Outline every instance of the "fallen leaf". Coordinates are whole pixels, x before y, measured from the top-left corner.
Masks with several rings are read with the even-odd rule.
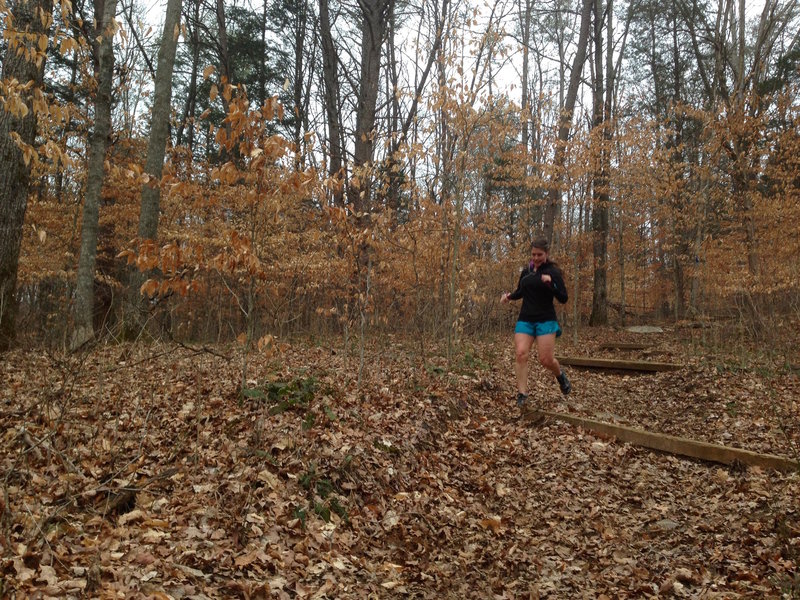
[[[58,578],[54,568],[51,566],[45,565],[40,566],[40,572],[37,581],[41,581],[46,583],[51,586],[55,586],[58,581]]]
[[[139,509],[135,509],[131,511],[120,515],[117,521],[119,525],[124,526],[129,523],[145,518],[145,513]]]

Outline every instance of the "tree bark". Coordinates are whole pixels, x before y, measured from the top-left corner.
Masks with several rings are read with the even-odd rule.
[[[684,170],[682,149],[684,135],[683,131],[684,119],[677,107],[683,100],[683,69],[678,41],[678,34],[677,11],[673,10],[671,17],[672,41],[673,76],[672,108],[674,133],[673,137],[672,160],[675,170],[680,169],[682,175]],[[676,218],[673,230],[676,241],[673,245],[674,267],[674,284],[675,300],[674,315],[676,321],[684,317],[686,312],[685,291],[686,286],[685,261],[690,252],[692,232],[686,225],[680,224],[681,220]],[[679,213],[690,208],[686,190],[681,186],[675,186],[673,210]],[[701,227],[702,223],[698,223],[696,227]]]
[[[528,220],[526,229],[531,232],[534,228],[532,226],[535,219],[532,209],[534,202],[535,194],[527,182],[531,175],[530,142],[530,128],[532,118],[530,104],[530,52],[533,0],[519,0],[518,5],[522,42],[522,73],[520,107],[520,111],[522,123],[521,140],[521,147],[524,164],[524,177],[525,181],[523,198],[525,205],[523,214],[527,214]]]
[[[592,188],[593,192],[592,228],[594,269],[592,309],[589,321],[590,326],[606,325],[608,321],[607,280],[607,244],[609,228],[609,213],[608,170],[609,155],[607,149],[608,125],[607,104],[604,93],[611,94],[610,86],[606,86],[603,77],[603,52],[602,25],[603,5],[602,0],[596,0],[594,10],[595,80],[593,99],[593,129],[601,128],[593,138],[597,145],[596,156],[599,163],[593,176]],[[611,18],[610,1],[609,1],[609,19]]]
[[[22,151],[11,137],[12,132],[17,134],[23,143],[30,146],[34,143],[37,126],[37,119],[34,104],[35,96],[41,93],[45,60],[45,51],[41,50],[40,40],[47,41],[47,34],[52,20],[53,0],[16,0],[11,7],[11,23],[18,32],[30,34],[29,38],[7,34],[8,44],[2,67],[2,81],[16,80],[22,83],[33,82],[33,87],[22,95],[26,114],[13,113],[0,108],[0,352],[7,350],[15,339],[15,321],[17,312],[16,285],[24,220],[31,183],[31,165],[27,163]]]
[[[324,98],[325,111],[328,128],[328,143],[329,147],[328,174],[332,182],[334,206],[344,207],[344,173],[343,137],[340,116],[338,64],[338,55],[332,35],[328,0],[320,0],[320,32],[323,64]]]
[[[224,79],[223,83],[227,82],[228,84],[233,83],[232,77],[226,19],[224,0],[216,0],[215,4],[217,25],[217,43],[218,55],[220,62],[220,70]],[[227,103],[225,107],[227,113]]]
[[[193,14],[191,19],[187,18],[187,28],[189,32],[189,43],[192,53],[192,60],[190,78],[184,112],[176,136],[176,144],[179,146],[183,145],[184,129],[188,126],[186,145],[191,153],[193,152],[195,135],[195,123],[194,125],[197,91],[197,84],[199,64],[200,41],[199,37],[200,17],[200,0],[193,0]]]
[[[227,27],[227,23],[224,0],[216,0],[215,4],[217,27],[217,36],[216,45],[219,62],[220,77],[219,96],[226,117],[229,112],[229,97],[225,92],[226,86],[234,84],[229,45]],[[235,161],[238,157],[238,145],[232,143],[232,150],[230,150],[232,133],[231,124],[226,120],[222,123],[227,135],[228,144],[219,144],[219,157],[221,164],[231,160]]]
[[[151,179],[151,183],[143,187],[138,233],[139,240],[155,239],[157,235],[160,200],[160,189],[158,185],[163,172],[164,160],[169,133],[171,118],[172,81],[178,38],[178,30],[181,12],[181,0],[168,0],[165,17],[164,29],[157,59],[157,69],[154,87],[154,97],[145,171]]]
[[[156,239],[160,212],[160,182],[162,175],[171,118],[172,79],[178,39],[182,0],[168,0],[161,43],[158,51],[156,73],[154,85],[154,98],[145,170],[149,180],[142,188],[138,233],[140,248],[143,241]],[[140,329],[143,304],[140,289],[146,275],[135,268],[131,273],[129,294],[130,310],[126,327],[128,333],[133,334],[133,327]]]
[[[95,122],[90,141],[81,234],[81,245],[77,276],[72,347],[77,347],[94,337],[93,319],[94,315],[94,281],[96,261],[99,209],[104,173],[105,155],[111,130],[112,89],[114,64],[113,41],[115,26],[116,0],[97,0],[96,13],[99,13],[101,26],[94,39],[101,38],[96,46],[97,66],[96,76],[97,84],[95,103]]]
[[[393,10],[389,23],[387,38],[388,65],[386,71],[386,94],[390,98],[387,137],[392,142],[382,173],[384,180],[388,182],[386,197],[386,206],[393,211],[396,220],[401,210],[401,176],[402,168],[395,153],[400,146],[400,118],[401,112],[399,99],[396,91],[400,89],[398,62],[396,47],[397,21],[396,16]],[[415,61],[415,69],[418,69],[418,65]]]
[[[307,0],[302,0],[297,7],[297,13],[294,17],[294,36],[295,40],[294,47],[294,61],[293,94],[295,117],[294,129],[295,157],[295,169],[299,171],[304,167],[304,161],[305,153],[303,145],[303,127],[305,110],[303,103],[304,91],[303,78],[306,41],[307,34],[308,4]]]
[[[529,84],[529,57],[530,53],[529,49],[531,32],[531,26],[532,0],[520,0],[518,7],[520,13],[519,17],[522,33],[522,70],[521,107],[522,129],[522,140],[523,156],[527,157],[529,141],[530,115],[529,99],[530,95]],[[529,172],[529,167],[526,163],[525,168],[526,176]]]
[[[375,135],[375,127],[382,49],[394,0],[359,0],[362,24],[359,87],[357,102],[353,161],[354,177],[348,189],[348,198],[355,213],[360,214],[367,213],[371,206],[370,192],[371,182],[368,170],[374,157]]]

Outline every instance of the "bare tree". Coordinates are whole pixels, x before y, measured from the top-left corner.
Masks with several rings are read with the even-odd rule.
[[[760,273],[760,261],[754,216],[753,193],[761,166],[761,155],[754,132],[760,129],[741,126],[746,122],[758,119],[770,107],[770,102],[759,96],[758,89],[768,75],[770,65],[776,64],[782,56],[777,42],[789,33],[797,41],[796,18],[800,2],[796,0],[768,0],[763,4],[754,39],[748,40],[744,0],[718,0],[715,21],[710,23],[696,0],[682,0],[679,4],[684,22],[690,35],[699,73],[704,87],[707,109],[717,110],[717,103],[721,102],[728,120],[738,120],[740,124],[732,128],[729,136],[721,145],[726,153],[732,191],[746,244],[748,268],[751,275],[756,276]],[[782,51],[791,50],[794,42]]]
[[[566,161],[567,143],[572,125],[573,115],[581,81],[590,32],[591,18],[594,0],[583,0],[581,13],[580,28],[575,54],[573,59],[568,88],[563,107],[561,107],[559,119],[558,137],[553,164],[553,174],[551,179],[548,200],[545,210],[543,232],[549,241],[553,242],[556,218],[561,210],[561,204],[563,169]]]
[[[348,187],[348,198],[355,212],[361,214],[369,210],[371,205],[370,194],[370,178],[367,171],[374,157],[376,112],[379,88],[382,51],[386,37],[390,16],[394,6],[394,0],[359,0],[361,27],[360,66],[355,121],[353,167],[354,171],[360,171]]]
[[[186,135],[186,144],[190,151],[194,150],[195,127],[194,123],[197,100],[197,91],[200,50],[200,7],[202,0],[191,0],[191,14],[186,17],[188,37],[187,41],[190,47],[192,59],[190,69],[190,77],[182,117],[178,126],[176,137],[176,142],[179,147],[184,143],[184,130],[188,128]]]
[[[339,65],[339,59],[332,33],[330,13],[328,0],[320,0],[319,9],[319,21],[322,55],[322,68],[324,88],[324,105],[327,125],[328,143],[328,174],[333,184],[333,201],[335,206],[344,206],[344,188],[345,168],[344,141],[340,110]]]
[[[81,234],[81,243],[74,310],[74,327],[72,346],[77,347],[94,337],[94,285],[97,245],[99,210],[104,173],[105,156],[111,129],[112,91],[114,63],[113,39],[115,31],[116,0],[96,0],[95,13],[99,26],[96,35],[92,37],[94,55],[96,59],[96,75],[97,86],[94,104],[95,120],[90,140]]]
[[[168,0],[165,16],[164,29],[158,53],[154,87],[154,96],[145,170],[148,180],[142,188],[138,233],[139,242],[156,239],[160,212],[160,181],[162,174],[171,117],[172,78],[178,39],[181,10],[181,0]],[[144,278],[142,273],[136,270],[131,273],[129,295],[130,307],[128,329],[132,334],[131,326],[139,326],[142,303],[139,290]]]
[[[446,29],[451,17],[449,0],[431,2],[432,12],[432,36],[425,45],[427,54],[422,63],[415,62],[416,74],[411,97],[411,102],[404,113],[396,92],[401,86],[398,69],[394,35],[396,24],[392,18],[389,69],[389,78],[387,96],[391,97],[392,114],[390,120],[391,125],[388,134],[390,142],[388,155],[382,170],[389,181],[388,192],[389,206],[397,212],[400,208],[400,186],[404,171],[399,156],[401,148],[408,140],[409,134],[418,116],[419,107],[434,64],[439,55]]]
[[[292,94],[295,116],[293,132],[293,139],[295,147],[295,167],[299,170],[303,168],[306,154],[304,146],[304,134],[308,129],[308,106],[309,96],[305,73],[311,61],[306,61],[307,55],[313,55],[314,51],[306,51],[309,45],[307,41],[308,33],[309,5],[308,0],[299,0],[292,13],[293,42],[294,58],[292,81]]]
[[[611,93],[610,89],[606,90],[606,83],[604,79],[603,28],[604,5],[602,0],[594,0],[594,62],[593,117],[592,126],[596,134],[593,139],[595,146],[594,156],[596,163],[592,177],[592,191],[593,195],[592,220],[593,257],[594,261],[592,308],[589,321],[590,325],[606,325],[608,320],[607,287],[607,248],[609,228],[608,153],[605,141],[609,115],[606,113],[605,92]],[[610,4],[612,0],[608,0],[608,14],[610,20],[612,12]]]

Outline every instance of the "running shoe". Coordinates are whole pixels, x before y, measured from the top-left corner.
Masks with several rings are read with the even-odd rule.
[[[566,374],[562,371],[560,375],[557,378],[561,391],[563,395],[568,395],[571,390],[571,383]]]

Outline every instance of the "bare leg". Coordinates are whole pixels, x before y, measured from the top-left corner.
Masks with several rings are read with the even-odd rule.
[[[514,337],[515,351],[516,355],[515,362],[515,371],[517,380],[518,390],[521,393],[527,395],[528,391],[528,361],[531,348],[535,339],[533,336],[521,333],[515,333]]]
[[[561,371],[560,365],[554,355],[556,333],[551,334],[541,335],[536,338],[538,358],[541,365],[552,373],[557,377],[560,375]]]

